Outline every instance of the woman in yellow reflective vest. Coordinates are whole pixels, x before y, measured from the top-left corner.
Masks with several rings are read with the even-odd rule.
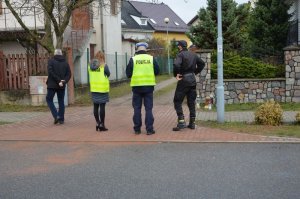
[[[106,104],[109,100],[109,87],[110,89],[109,81],[110,71],[106,63],[105,62],[105,57],[103,53],[99,51],[98,51],[94,59],[92,59],[89,65],[88,69],[89,73],[90,91],[92,95],[92,100],[94,105],[94,109],[93,111],[96,122],[96,131],[105,131],[109,130],[105,127],[105,106]]]

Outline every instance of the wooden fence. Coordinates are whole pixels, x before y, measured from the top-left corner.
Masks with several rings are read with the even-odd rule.
[[[25,89],[29,89],[29,76],[42,75],[47,75],[47,65],[49,57],[47,54],[43,55],[37,55],[19,54],[5,55],[0,52],[0,90],[10,90]]]

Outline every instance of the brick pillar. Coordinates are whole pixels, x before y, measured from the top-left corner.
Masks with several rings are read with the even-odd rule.
[[[298,46],[289,46],[285,48],[284,49],[284,54],[286,73],[286,102],[300,102],[300,47]]]
[[[73,104],[75,101],[74,84],[74,65],[73,61],[72,50],[71,48],[67,48],[67,59],[70,67],[71,73],[71,77],[68,83],[68,102],[69,104]]]
[[[197,55],[205,62],[205,66],[204,68],[198,77],[197,86],[197,91],[200,96],[201,100],[201,102],[204,102],[205,98],[206,97],[210,95],[211,91],[211,56],[212,50],[204,49],[202,50],[200,50],[196,51]]]

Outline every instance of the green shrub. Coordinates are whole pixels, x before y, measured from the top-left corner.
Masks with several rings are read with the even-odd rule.
[[[296,123],[300,124],[300,112],[297,113],[295,119],[296,117]]]
[[[283,115],[283,111],[281,107],[277,102],[272,101],[268,101],[266,102],[260,106],[258,108],[255,113],[255,123],[257,124],[268,125],[277,126],[281,124],[282,123]]]
[[[274,78],[280,76],[281,76],[285,73],[282,72],[283,68],[282,66],[275,66],[268,64],[262,62],[248,57],[242,57],[238,55],[234,55],[236,56],[230,56],[226,59],[224,59],[223,64],[223,71],[224,77],[225,79],[246,78]],[[216,79],[217,77],[217,65],[216,63],[212,63],[211,69],[211,73],[212,79]]]

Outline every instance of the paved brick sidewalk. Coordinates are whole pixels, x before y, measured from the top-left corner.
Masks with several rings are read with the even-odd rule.
[[[155,130],[158,132],[155,135],[147,136],[144,128],[141,135],[134,135],[132,127],[132,116],[133,112],[131,104],[131,96],[126,96],[119,99],[112,100],[107,105],[106,124],[110,131],[105,132],[96,132],[94,118],[92,112],[92,107],[70,107],[66,109],[65,124],[61,125],[54,125],[50,112],[44,113],[39,113],[38,115],[16,123],[3,125],[0,126],[0,141],[7,141],[18,140],[22,141],[73,142],[300,142],[300,139],[292,138],[284,138],[269,136],[262,136],[230,132],[198,126],[195,130],[185,129],[180,132],[173,132],[172,129],[176,124],[176,115],[172,103],[172,97],[173,91],[170,94],[156,97],[154,103]],[[204,117],[208,119],[208,114],[213,115],[213,112],[199,112],[198,118]],[[158,87],[167,85],[175,80],[163,84],[159,84]],[[247,114],[236,112],[241,116]],[[26,119],[25,115],[30,113],[23,113]],[[3,116],[0,116],[1,121]],[[187,115],[187,108],[185,112]],[[209,116],[213,118],[215,116]]]

